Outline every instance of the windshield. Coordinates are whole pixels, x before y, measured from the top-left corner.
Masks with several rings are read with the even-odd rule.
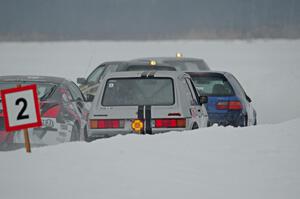
[[[49,83],[31,82],[0,82],[0,90],[17,87],[17,84],[21,84],[22,86],[27,85],[36,84],[37,86],[38,97],[42,100],[44,100],[48,98],[53,92],[55,89],[56,85],[54,84]]]
[[[209,68],[206,63],[202,60],[192,61],[194,60],[188,61],[190,60],[176,60],[172,61],[164,61],[164,63],[166,63],[172,66],[176,67],[177,70],[182,71],[187,71],[194,72],[201,71],[205,71],[209,70]]]
[[[193,76],[191,75],[193,81],[195,86],[197,89],[200,95],[213,96],[230,96],[234,95],[234,92],[230,84],[227,79],[223,76]]]
[[[170,105],[174,104],[174,97],[173,80],[169,78],[125,78],[119,79],[112,79],[108,80],[105,87],[104,94],[102,100],[102,106],[125,106],[148,105]]]

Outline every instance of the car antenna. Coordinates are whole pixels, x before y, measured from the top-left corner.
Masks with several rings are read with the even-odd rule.
[[[95,52],[95,46],[93,46],[92,53],[91,55],[88,63],[88,67],[86,69],[84,75],[85,73],[85,77],[87,75],[88,71],[91,66]]]

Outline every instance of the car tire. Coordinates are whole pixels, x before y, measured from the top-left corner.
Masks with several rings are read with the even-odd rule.
[[[89,138],[87,134],[87,127],[85,127],[84,132],[84,141],[89,142],[93,141],[93,139]]]
[[[192,127],[192,130],[197,129],[199,128],[197,123],[194,123]]]
[[[244,127],[248,126],[248,116],[246,114],[243,118],[243,122],[242,126]]]
[[[13,144],[12,143],[8,143],[9,141],[9,136],[6,136],[6,137],[2,143],[0,143],[0,151],[5,151],[9,150],[12,146]]]
[[[257,123],[257,120],[256,117],[253,125],[255,125],[256,127]]]
[[[70,140],[71,142],[74,141],[79,141],[80,139],[80,132],[79,128],[77,124],[76,123],[73,127]]]

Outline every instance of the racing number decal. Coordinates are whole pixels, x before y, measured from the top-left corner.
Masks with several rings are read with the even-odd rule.
[[[29,115],[23,115],[27,107],[27,103],[26,99],[22,98],[18,98],[16,101],[15,105],[19,106],[20,104],[21,103],[22,103],[22,107],[20,111],[17,116],[17,120],[19,120],[28,119],[29,117]]]

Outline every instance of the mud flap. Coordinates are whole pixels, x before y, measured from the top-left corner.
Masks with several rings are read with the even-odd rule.
[[[151,107],[152,106],[149,105],[145,106],[145,110],[146,124],[146,133],[148,134],[152,134],[151,119]]]
[[[138,105],[138,113],[137,116],[138,114],[138,118],[140,121],[144,121],[144,106],[140,105],[139,107]],[[144,128],[141,132],[141,134],[144,134]]]

